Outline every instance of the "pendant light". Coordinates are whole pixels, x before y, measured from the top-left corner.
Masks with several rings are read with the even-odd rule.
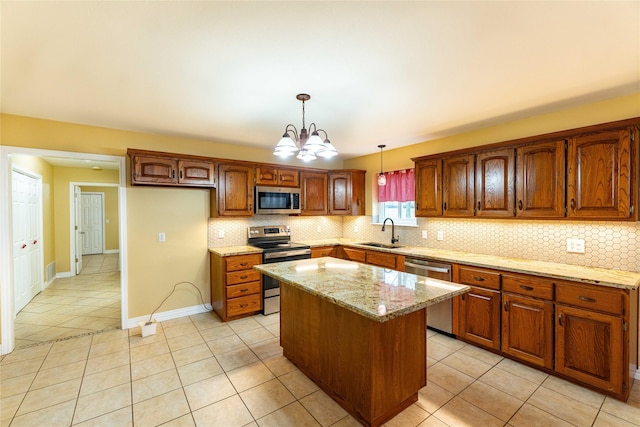
[[[338,152],[328,138],[326,131],[322,129],[317,129],[315,123],[311,123],[308,131],[305,126],[305,102],[310,99],[310,95],[306,94],[298,94],[295,98],[302,102],[302,126],[299,135],[294,125],[288,124],[282,137],[276,146],[273,154],[282,158],[286,158],[293,155],[298,152],[297,158],[306,161],[314,160],[318,157],[329,158],[336,156]],[[320,137],[319,132],[324,133],[324,140]],[[311,130],[311,135],[308,134]]]
[[[382,150],[387,146],[385,145],[378,145],[378,148],[380,148],[380,172],[377,179],[378,186],[385,186],[386,184],[386,177],[383,172],[382,159]]]

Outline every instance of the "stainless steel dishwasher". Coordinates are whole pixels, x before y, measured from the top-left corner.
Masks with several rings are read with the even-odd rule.
[[[412,258],[405,258],[405,272],[445,281],[452,282],[452,265],[444,263]],[[432,329],[452,335],[452,300],[450,299],[427,307],[427,326]]]

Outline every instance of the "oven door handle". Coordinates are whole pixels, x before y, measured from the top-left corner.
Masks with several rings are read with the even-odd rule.
[[[265,253],[264,255],[264,259],[271,259],[284,258],[292,256],[306,255],[310,255],[311,251],[308,249],[303,249],[301,250],[283,251],[277,252]]]

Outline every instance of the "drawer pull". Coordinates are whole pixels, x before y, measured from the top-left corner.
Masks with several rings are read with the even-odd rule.
[[[241,289],[240,292],[244,292],[243,293],[248,291],[250,289],[246,288],[245,289]]]
[[[530,291],[534,290],[534,288],[530,286],[522,285],[520,285],[520,288],[524,290]]]
[[[247,262],[243,262],[243,263],[238,264],[243,267],[245,267],[249,264]]]
[[[485,280],[483,277],[478,276],[474,276],[473,279],[477,281],[481,282]]]
[[[582,296],[577,297],[582,301],[591,303],[595,303],[597,302],[596,299],[595,299],[588,297]]]
[[[244,308],[248,307],[248,304],[242,304],[241,303],[240,308]]]
[[[244,279],[243,280],[248,278],[250,276],[246,275],[242,275],[244,276],[240,276],[240,279]]]

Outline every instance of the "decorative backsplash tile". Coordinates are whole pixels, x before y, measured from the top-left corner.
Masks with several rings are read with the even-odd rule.
[[[586,266],[608,268],[640,272],[640,222],[580,222],[558,221],[418,218],[418,227],[396,227],[396,235],[400,236],[400,244],[472,252],[482,254],[513,257]],[[384,233],[379,225],[371,225],[371,216],[355,217],[326,216],[322,217],[292,217],[284,215],[258,215],[250,218],[210,219],[208,241],[210,247],[237,246],[247,244],[247,230],[248,226],[271,225],[290,225],[292,233],[292,240],[312,240],[344,237],[364,241],[391,242],[391,228],[388,224]],[[585,239],[585,254],[566,253],[566,242],[568,238]],[[443,240],[437,240],[438,231],[442,232]],[[421,238],[423,230],[427,232],[427,239]],[[225,237],[219,237],[221,230]]]

